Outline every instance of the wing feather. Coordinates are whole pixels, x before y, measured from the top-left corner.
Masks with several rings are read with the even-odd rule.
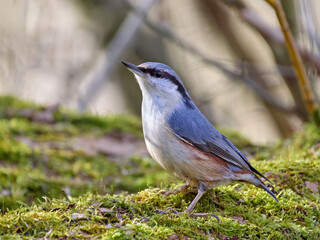
[[[249,170],[262,177],[269,181],[266,177],[254,168],[242,153],[224,136],[214,127],[196,107],[192,108],[185,108],[182,106],[171,114],[168,119],[169,126],[175,135],[180,139],[191,145],[195,146],[204,151],[215,155],[223,159],[228,163],[240,168]]]

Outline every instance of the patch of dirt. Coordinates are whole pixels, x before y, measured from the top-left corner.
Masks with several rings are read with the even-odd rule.
[[[232,216],[232,219],[236,220],[239,224],[245,224],[246,223],[246,219],[245,221],[244,218],[241,216]]]
[[[310,189],[313,193],[318,193],[319,191],[318,185],[318,181],[310,182],[311,181],[306,181],[305,183],[306,187]]]
[[[10,118],[15,117],[23,117],[35,122],[42,123],[47,123],[51,124],[54,123],[54,113],[59,110],[60,106],[59,104],[55,104],[50,106],[49,106],[42,109],[27,108],[22,110],[18,110],[18,111],[14,109],[8,108],[5,113],[6,117]]]
[[[130,134],[123,134],[120,138],[114,136],[111,134],[101,137],[82,137],[72,138],[68,141],[56,141],[38,142],[30,138],[25,136],[20,136],[16,139],[28,146],[33,150],[36,149],[46,149],[51,148],[67,150],[79,151],[84,153],[90,156],[101,154],[105,155],[111,158],[128,158],[132,156],[140,156],[144,157],[149,155],[145,145],[144,141]]]
[[[76,138],[72,140],[73,144],[73,149],[84,152],[89,155],[103,154],[107,156],[113,158],[126,158],[130,157],[134,155],[143,156],[148,156],[148,152],[145,145],[144,141],[143,141],[132,135],[128,134],[123,134],[122,138],[116,138],[111,135],[104,136],[99,138],[87,137]]]

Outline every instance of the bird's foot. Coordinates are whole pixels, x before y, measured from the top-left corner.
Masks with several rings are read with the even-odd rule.
[[[216,218],[219,223],[220,221],[220,220],[218,216],[214,214],[210,213],[191,213],[191,214],[185,211],[186,212],[180,212],[172,208],[168,208],[165,210],[158,209],[154,211],[160,214],[169,214],[176,215],[189,214],[190,217],[194,218],[198,218],[202,217],[205,218],[212,217]]]
[[[185,184],[174,190],[172,190],[161,192],[165,195],[168,196],[174,194],[182,193],[184,194],[193,193],[197,193],[197,188],[193,187],[194,188],[189,188],[190,186],[186,184]]]

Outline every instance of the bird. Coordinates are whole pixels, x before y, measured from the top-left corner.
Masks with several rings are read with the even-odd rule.
[[[244,155],[222,134],[212,125],[196,106],[191,98],[178,74],[170,67],[162,63],[154,62],[147,62],[137,65],[124,61],[120,61],[124,66],[133,73],[140,87],[142,94],[142,123],[144,139],[148,150],[152,158],[170,174],[187,183],[178,190],[186,190],[189,186],[196,188],[197,194],[193,200],[184,212],[188,214],[192,214],[193,209],[204,193],[217,186],[239,181],[252,184],[263,189],[275,200],[279,202],[275,195],[262,181],[260,177],[270,182],[264,175],[254,168]]]

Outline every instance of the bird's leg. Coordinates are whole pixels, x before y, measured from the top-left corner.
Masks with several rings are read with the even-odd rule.
[[[185,213],[191,214],[192,211],[195,206],[202,196],[207,190],[207,186],[206,188],[203,184],[199,183],[198,190],[198,192],[195,198],[194,199],[185,211]]]
[[[206,213],[191,213],[193,209],[204,193],[206,193],[208,189],[207,187],[200,183],[199,184],[198,189],[198,193],[194,199],[188,207],[184,212],[190,214],[191,217],[210,217],[208,216],[215,217],[220,223],[220,220],[218,216],[214,214]]]
[[[185,194],[192,192],[197,192],[197,190],[196,188],[188,189],[190,186],[187,184],[185,184],[174,190],[164,191],[160,193],[162,193],[166,196],[174,194],[182,193]],[[162,210],[158,209],[154,211],[157,212],[161,214],[171,214],[169,213],[177,214],[181,214],[181,213],[171,208],[167,208],[166,210]]]
[[[195,188],[188,189],[190,186],[187,184],[185,184],[183,185],[178,188],[174,190],[171,190],[164,192],[164,195],[168,196],[169,195],[180,193],[186,194],[189,193],[196,193],[197,191],[197,189]]]
[[[190,215],[190,217],[215,217],[220,223],[220,220],[218,216],[214,214],[206,213],[192,213],[192,211],[197,203],[199,201],[203,194],[207,192],[208,188],[202,184],[200,183],[199,183],[197,192],[198,192],[196,196],[188,207],[184,212]],[[188,189],[189,186],[187,185],[183,185],[177,189],[169,192],[169,194],[165,193],[167,195],[171,194],[175,194],[179,192],[183,192],[183,193],[187,192],[187,193],[191,191],[194,192],[194,189]],[[182,213],[170,208],[166,209],[168,210],[155,210],[155,212],[157,212],[161,214],[175,214],[179,215],[182,214]]]

